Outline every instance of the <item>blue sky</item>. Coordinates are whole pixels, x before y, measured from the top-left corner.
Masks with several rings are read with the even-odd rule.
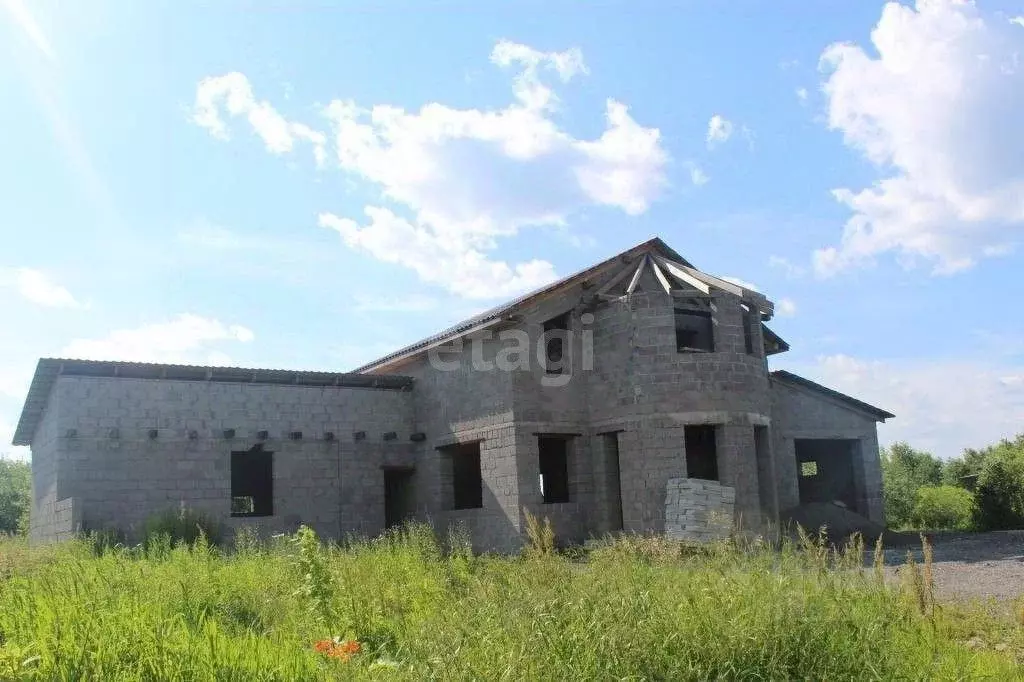
[[[0,437],[8,444],[37,358],[56,356],[332,370],[349,369],[515,294],[567,274],[657,234],[705,271],[751,283],[777,303],[773,327],[793,348],[771,361],[897,413],[880,431],[883,443],[902,438],[946,457],[1024,430],[1024,317],[1021,313],[1024,213],[1024,7],[1010,2],[889,4],[721,3],[506,3],[483,11],[473,3],[294,3],[152,3],[0,0],[0,306],[6,330],[0,337]]]

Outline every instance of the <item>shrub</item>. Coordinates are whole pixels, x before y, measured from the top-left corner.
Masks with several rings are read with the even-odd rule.
[[[212,544],[219,544],[222,538],[222,530],[219,524],[200,512],[183,507],[178,510],[168,510],[152,516],[145,522],[143,536],[146,548],[182,543],[192,546],[202,537]]]
[[[975,513],[975,501],[973,495],[963,488],[947,485],[925,486],[918,489],[912,515],[913,524],[917,527],[926,529],[969,530],[973,525]]]
[[[985,462],[978,477],[977,488],[977,525],[984,530],[1000,530],[1024,528],[1024,457],[1019,453],[994,453]]]
[[[883,478],[883,493],[886,516],[889,526],[899,528],[911,523],[918,489],[924,486],[938,486],[942,481],[942,462],[929,453],[916,450],[901,441],[881,451],[881,463]]]

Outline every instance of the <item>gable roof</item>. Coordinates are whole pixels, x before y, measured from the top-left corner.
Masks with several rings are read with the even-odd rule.
[[[878,421],[884,422],[888,418],[895,418],[893,414],[847,395],[829,388],[805,378],[784,370],[776,370],[771,373],[771,378],[782,383],[820,393],[844,403],[853,408],[871,415]]]
[[[457,337],[494,324],[507,318],[544,297],[570,287],[585,280],[617,262],[626,263],[628,272],[619,273],[612,281],[623,279],[620,286],[632,288],[645,268],[649,268],[661,277],[689,283],[701,287],[712,286],[725,289],[742,296],[748,296],[767,310],[770,318],[772,307],[770,302],[760,294],[700,271],[659,238],[655,237],[594,265],[472,317],[437,333],[393,352],[353,370],[364,373],[377,371],[397,361],[411,357]],[[625,274],[633,274],[633,280],[628,279]]]
[[[411,388],[413,378],[395,375],[377,376],[353,373],[341,373],[166,364],[43,358],[38,362],[13,439],[13,445],[30,445],[47,404],[51,390],[59,376],[74,376],[199,381],[223,383],[242,383],[282,385],[351,387],[401,390]]]

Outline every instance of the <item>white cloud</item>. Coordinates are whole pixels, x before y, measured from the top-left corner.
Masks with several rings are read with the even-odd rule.
[[[722,279],[729,282],[741,287],[747,289],[754,291],[761,291],[756,285],[736,277],[726,276],[721,278]]]
[[[12,268],[8,269],[0,269],[0,287],[12,288],[25,299],[37,305],[46,307],[80,309],[88,307],[76,299],[69,290],[53,281],[49,275],[42,271],[30,268]]]
[[[1024,423],[1024,382],[1014,382],[1012,378],[1024,376],[1024,367],[977,360],[918,361],[914,360],[868,360],[842,355],[820,357],[816,362],[793,370],[835,389],[893,413],[897,417],[880,426],[879,435],[885,444],[901,439],[943,457],[957,456],[966,447],[982,447],[1020,432]]]
[[[1018,16],[1012,18],[1009,20],[1011,24],[1015,24],[1019,26],[1024,27],[1024,16]]]
[[[62,350],[61,355],[68,358],[102,360],[117,360],[134,362],[228,364],[231,359],[221,351],[210,346],[225,343],[251,343],[254,338],[253,332],[247,328],[239,325],[226,325],[217,320],[190,314],[182,314],[169,321],[151,324],[132,329],[115,330],[105,337],[98,339],[75,339]]]
[[[254,131],[263,141],[268,151],[276,155],[291,152],[297,141],[303,141],[311,143],[317,163],[322,166],[326,159],[326,135],[300,123],[289,122],[266,101],[256,101],[247,77],[237,71],[217,77],[206,78],[198,83],[192,118],[193,122],[209,131],[214,137],[224,140],[229,139],[227,127],[221,116],[222,110],[232,117],[246,116]]]
[[[780,270],[785,274],[787,278],[794,279],[800,278],[806,273],[806,269],[802,266],[796,265],[786,258],[774,255],[770,255],[768,261],[769,266]]]
[[[786,298],[781,298],[775,306],[775,311],[778,316],[785,318],[794,317],[797,312],[797,305],[792,299]]]
[[[979,259],[1005,253],[1018,239],[1024,227],[1024,92],[1024,70],[1020,63],[1024,33],[996,15],[983,15],[974,4],[952,0],[919,0],[915,8],[888,3],[871,35],[877,57],[854,44],[833,44],[821,57],[830,128],[841,132],[846,143],[877,165],[884,175],[869,189],[835,189],[834,196],[854,213],[845,226],[840,244],[814,252],[814,266],[821,276],[868,261],[885,252],[895,252],[906,267],[920,260],[932,262],[936,273],[949,273],[972,266]]]
[[[795,92],[797,97],[801,104],[807,103],[808,95],[808,89],[801,87],[797,88]]]
[[[717,114],[712,116],[709,122],[706,137],[707,146],[711,148],[730,139],[733,133],[734,127],[733,123]]]
[[[376,185],[385,199],[401,205],[404,215],[372,205],[364,208],[371,222],[361,229],[350,218],[324,213],[319,222],[338,230],[349,247],[361,249],[381,260],[414,269],[422,279],[461,295],[481,298],[512,293],[549,282],[556,275],[550,263],[539,261],[511,264],[489,258],[499,238],[511,236],[530,226],[564,226],[573,213],[590,206],[607,206],[635,216],[644,212],[666,187],[665,167],[669,160],[657,129],[638,125],[625,104],[611,99],[605,103],[605,131],[595,139],[578,139],[562,128],[555,116],[559,99],[544,79],[551,74],[562,83],[588,72],[578,49],[545,53],[524,45],[501,40],[492,51],[491,60],[497,67],[517,69],[512,86],[513,102],[499,109],[458,109],[432,102],[413,112],[387,104],[363,108],[353,101],[333,100],[323,111],[333,126],[332,159],[342,171]],[[217,96],[197,95],[197,121],[217,136],[227,134],[219,111],[248,111],[255,100],[242,74],[232,74],[200,83],[200,92],[214,92]]]
[[[705,185],[710,181],[710,178],[700,167],[693,165],[690,170],[690,175],[692,184],[699,187]]]
[[[525,45],[503,40],[497,43],[491,53],[491,62],[501,67],[520,65],[523,69],[515,79],[514,92],[517,98],[528,108],[543,109],[556,102],[557,98],[551,90],[541,82],[539,70],[545,68],[555,71],[563,83],[567,82],[575,75],[589,73],[579,49],[574,47],[564,52],[542,52]]]
[[[352,220],[331,214],[320,214],[320,225],[337,231],[349,247],[367,250],[381,260],[402,265],[414,270],[423,281],[443,286],[467,298],[487,298],[508,296],[521,291],[537,288],[555,279],[555,271],[549,262],[534,260],[512,266],[503,261],[490,260],[470,244],[442,239],[431,229],[413,224],[385,208],[368,206],[365,210],[370,222],[362,228]]]

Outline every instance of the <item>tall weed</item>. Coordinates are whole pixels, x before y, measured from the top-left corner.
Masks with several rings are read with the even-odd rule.
[[[0,543],[0,680],[104,679],[330,680],[335,679],[537,679],[1013,679],[1024,652],[1024,627],[957,607],[934,608],[924,571],[918,573],[925,604],[857,565],[864,550],[858,540],[837,551],[810,537],[772,549],[750,541],[697,546],[657,537],[628,536],[599,542],[577,555],[528,551],[522,558],[473,555],[464,531],[440,540],[428,526],[410,525],[373,540],[349,539],[342,547],[323,545],[312,530],[303,529],[284,544],[244,542],[237,552],[223,553],[203,542],[159,547],[160,556],[120,546],[96,556],[84,542],[36,549],[11,540]],[[341,644],[315,648],[331,637],[352,645],[346,658],[324,655]]]

